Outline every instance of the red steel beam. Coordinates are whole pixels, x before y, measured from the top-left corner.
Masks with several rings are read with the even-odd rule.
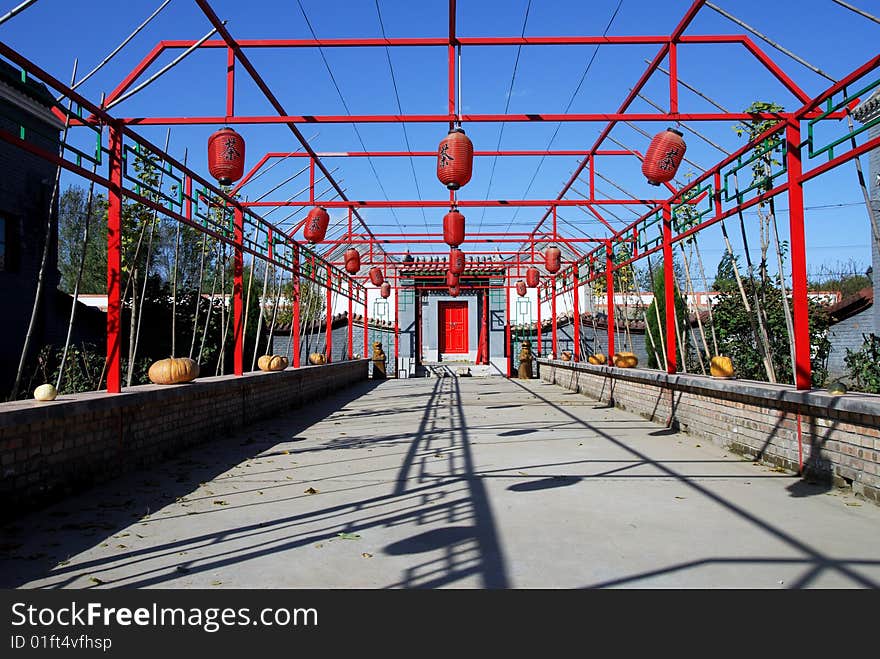
[[[283,206],[298,207],[307,206],[317,203],[326,208],[363,208],[367,207],[376,208],[448,208],[450,204],[448,200],[350,200],[314,201],[304,200],[264,201],[254,202],[240,202],[243,207],[268,207]],[[556,206],[571,207],[585,205],[584,200],[571,199],[549,200],[540,199],[520,200],[505,200],[457,200],[456,205],[461,208],[478,207],[537,207]],[[598,199],[588,203],[599,205],[636,205],[640,204],[655,205],[662,204],[666,200]]]
[[[125,125],[213,125],[217,124],[246,125],[286,124],[292,127],[298,124],[438,123],[458,121],[458,115],[453,113],[443,114],[331,115],[289,115],[285,113],[277,115],[228,116],[197,116],[126,117],[121,120]],[[765,112],[748,113],[744,112],[686,113],[628,113],[625,109],[617,112],[601,113],[531,113],[509,114],[462,114],[461,121],[467,123],[609,122],[613,124],[623,121],[639,122],[722,121],[779,120],[783,118],[782,114]],[[72,125],[80,123],[71,121]]]

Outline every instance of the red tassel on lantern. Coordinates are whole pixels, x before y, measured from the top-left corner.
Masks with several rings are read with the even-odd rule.
[[[384,278],[381,267],[376,266],[369,270],[369,278],[371,282],[374,286],[381,286],[384,281]]]
[[[451,190],[456,190],[468,183],[472,176],[473,153],[473,144],[460,127],[450,130],[448,134],[441,142],[438,148],[437,173],[438,179]]]
[[[465,266],[465,256],[462,250],[455,248],[450,249],[449,266],[449,270],[455,274],[460,275],[464,272]]]
[[[529,288],[535,288],[538,286],[540,279],[540,273],[538,269],[534,267],[529,267],[526,272],[526,283]]]
[[[360,254],[355,248],[349,248],[344,253],[345,270],[350,274],[356,274],[360,268]]]
[[[516,290],[519,296],[524,298],[527,292],[526,282],[520,280],[516,282]]]
[[[451,271],[447,271],[446,276],[446,283],[448,287],[458,286],[460,281],[459,275]]]
[[[241,178],[244,172],[245,143],[243,137],[233,129],[224,127],[211,135],[208,142],[208,165],[210,173],[222,185],[229,185]]]
[[[453,286],[449,286],[449,295],[453,297],[458,297],[458,296],[460,292],[460,286],[457,284]]]
[[[391,285],[387,282],[383,282],[380,287],[380,293],[381,297],[386,299],[390,296],[391,290]]]
[[[650,184],[657,185],[670,181],[675,175],[683,159],[686,149],[686,145],[682,137],[682,133],[668,127],[666,130],[654,136],[651,142],[642,164],[642,172]]]
[[[460,213],[457,209],[453,209],[443,217],[443,227],[444,241],[451,247],[457,247],[464,241],[465,235],[465,216]]]
[[[330,218],[328,212],[322,207],[317,206],[312,209],[308,213],[303,231],[304,238],[311,243],[316,243],[320,242],[324,239],[329,223]]]
[[[561,268],[561,253],[560,249],[554,246],[550,246],[545,252],[545,268],[549,273],[554,274]]]

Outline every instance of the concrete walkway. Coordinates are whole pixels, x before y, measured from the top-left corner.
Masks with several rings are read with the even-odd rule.
[[[165,464],[124,477],[4,527],[0,544],[0,586],[38,588],[152,587],[172,588],[607,587],[740,588],[877,587],[880,581],[880,508],[842,491],[797,479],[552,385],[495,378],[443,378],[362,383],[325,402],[203,446]]]

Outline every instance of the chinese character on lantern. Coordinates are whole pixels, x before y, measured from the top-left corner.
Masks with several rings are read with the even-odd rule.
[[[440,162],[440,166],[443,167],[447,166],[455,158],[448,153],[449,145],[444,143],[441,148],[439,156]]]
[[[228,161],[234,161],[241,157],[237,147],[236,141],[234,137],[225,139],[223,151],[223,158]]]

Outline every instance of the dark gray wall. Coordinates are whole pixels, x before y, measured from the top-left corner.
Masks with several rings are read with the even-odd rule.
[[[876,305],[831,326],[829,330],[829,339],[831,343],[831,349],[828,360],[828,367],[829,377],[833,378],[848,377],[849,373],[844,361],[847,348],[854,351],[859,350],[863,342],[863,335],[871,333],[877,305]]]
[[[301,365],[308,365],[308,355],[313,352],[324,353],[326,348],[326,334],[324,330],[313,333],[305,333],[301,335],[300,352]],[[332,329],[332,362],[344,361],[348,359],[348,330],[345,322]],[[393,361],[394,353],[394,334],[393,329],[369,327],[369,353],[365,356],[369,359],[372,355],[372,345],[374,341],[381,341],[387,358]],[[292,363],[291,338],[289,333],[273,335],[272,345],[274,354],[286,355]],[[353,327],[353,354],[363,356],[363,327],[362,323],[354,322]]]

